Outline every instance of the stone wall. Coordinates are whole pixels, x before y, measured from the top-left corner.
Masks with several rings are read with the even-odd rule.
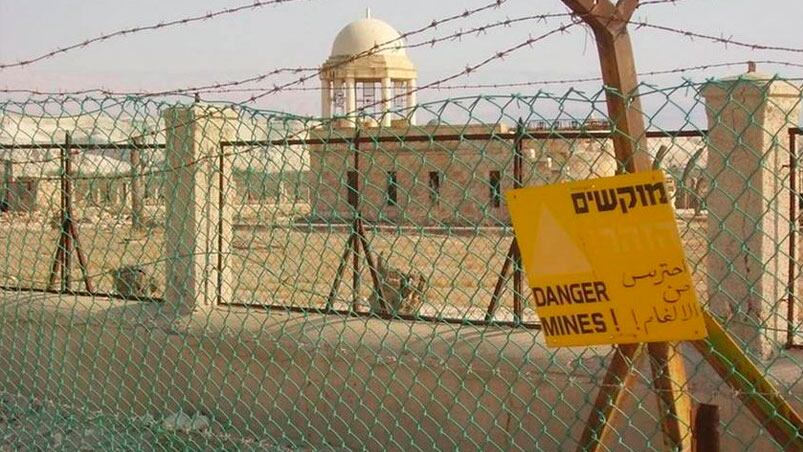
[[[364,219],[371,222],[423,225],[473,225],[494,226],[511,224],[503,193],[513,188],[514,151],[512,140],[479,140],[384,143],[372,149],[370,144],[361,144],[360,172],[361,211]],[[523,140],[523,185],[540,185],[561,180],[583,179],[594,176],[614,175],[615,162],[610,141],[553,139],[549,140]],[[310,181],[312,216],[318,220],[344,222],[353,217],[348,199],[348,172],[353,170],[354,154],[344,143],[312,147]],[[362,136],[437,136],[465,134],[509,133],[510,129],[503,125],[490,126],[478,124],[461,126],[430,126],[411,129],[366,129]],[[313,131],[312,138],[350,137],[354,130],[343,129],[335,132]],[[396,203],[390,202],[388,191],[390,172],[396,173]],[[431,173],[437,174],[439,189],[436,194],[431,190]],[[499,190],[492,190],[492,172],[499,172]],[[493,191],[503,194],[497,206],[494,201]]]

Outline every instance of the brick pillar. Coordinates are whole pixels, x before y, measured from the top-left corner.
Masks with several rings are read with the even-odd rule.
[[[728,331],[745,344],[747,350],[764,358],[770,357],[785,341],[790,220],[789,209],[788,129],[797,125],[800,111],[800,89],[790,83],[750,72],[739,77],[710,81],[701,90],[705,98],[709,132],[707,171],[713,182],[706,200],[708,207],[708,236],[710,245],[707,261],[709,307],[715,313],[725,318]]]
[[[165,299],[168,305],[181,315],[199,308],[211,307],[219,302],[231,300],[233,283],[229,261],[233,227],[233,191],[227,187],[232,178],[232,156],[221,157],[220,141],[233,138],[238,118],[235,110],[200,104],[189,106],[176,106],[162,112],[166,130],[166,148],[167,170],[165,176],[164,194],[166,207],[164,256],[166,260],[166,276]],[[224,184],[222,193],[219,186],[221,174]]]

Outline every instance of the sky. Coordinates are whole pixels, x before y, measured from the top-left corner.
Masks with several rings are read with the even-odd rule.
[[[363,16],[366,8],[401,32],[425,26],[435,19],[487,4],[491,0],[380,0],[296,0],[195,23],[111,39],[25,67],[0,70],[0,88],[63,91],[101,88],[118,91],[164,90],[240,79],[267,72],[278,67],[318,67],[328,57],[335,34],[346,24]],[[141,0],[128,2],[96,0],[0,0],[0,63],[17,61],[118,29],[164,21],[249,3],[245,0],[198,1],[194,0]],[[673,4],[651,4],[639,9],[633,17],[652,23],[761,44],[803,48],[803,3],[799,0],[678,0]],[[580,26],[517,51],[449,84],[488,84],[599,76],[597,54],[590,31]],[[631,31],[638,72],[643,72],[706,64],[751,60],[774,60],[803,65],[803,53],[749,50],[643,28]],[[566,18],[543,21],[531,20],[435,45],[408,49],[409,56],[419,69],[419,86],[453,74],[498,52],[567,22]],[[510,18],[567,11],[559,0],[507,0],[497,9],[476,14],[410,38],[410,44]],[[561,96],[571,88],[592,93],[598,89],[598,82],[497,89],[425,90],[418,93],[419,103],[480,94],[534,94],[540,90]],[[270,94],[252,106],[314,116],[321,110],[317,91]],[[641,79],[662,87],[677,86],[685,77],[698,81],[745,72],[741,66]],[[759,71],[791,77],[803,77],[803,68],[759,63]],[[204,100],[243,101],[250,94],[205,95]],[[250,87],[269,87],[298,77],[289,73]],[[665,98],[644,102],[658,115]],[[681,122],[683,114],[673,111],[666,121]],[[318,86],[313,81],[304,86]]]

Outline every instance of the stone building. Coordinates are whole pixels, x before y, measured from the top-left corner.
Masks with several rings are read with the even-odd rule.
[[[383,126],[390,126],[395,114],[404,111],[414,113],[409,107],[416,105],[416,84],[417,72],[414,65],[407,56],[403,41],[397,31],[386,23],[370,16],[370,11],[366,11],[366,17],[349,24],[338,33],[333,44],[330,57],[324,62],[320,76],[322,88],[321,95],[322,117],[326,119],[335,116],[341,117],[345,120],[352,119],[358,108],[380,119]],[[412,116],[409,120],[413,125],[416,119]]]
[[[362,129],[362,136],[371,137],[403,135],[408,138],[433,137],[433,141],[411,141],[405,144],[390,142],[374,147],[363,144],[359,171],[360,209],[363,219],[372,222],[423,225],[508,225],[510,220],[502,193],[513,188],[514,148],[511,140],[457,140],[441,141],[438,137],[452,138],[456,134],[499,134],[512,132],[511,127],[504,125],[469,124],[458,127],[433,125],[408,129],[404,127]],[[522,181],[524,185],[540,185],[566,179],[576,179],[615,174],[615,164],[611,143],[607,141],[550,139],[546,140],[523,140],[523,162]],[[354,217],[349,200],[350,186],[354,186],[356,175],[353,165],[353,152],[344,144],[312,146],[310,179],[312,216],[321,221],[342,222]],[[312,131],[311,138],[330,138],[340,133],[320,129]]]
[[[399,224],[428,225],[508,225],[510,221],[503,193],[513,187],[514,147],[510,139],[443,140],[438,137],[472,134],[488,135],[512,132],[513,125],[476,123],[455,125],[433,124],[417,127],[415,115],[415,67],[406,54],[399,33],[386,23],[368,16],[348,25],[338,33],[322,72],[322,126],[310,132],[310,139],[330,140],[354,136],[356,127],[360,127],[360,137],[402,137],[408,140],[387,142],[373,148],[363,145],[360,169],[355,172],[353,165],[353,151],[341,142],[310,146],[310,173],[311,215],[316,221],[345,222],[354,217],[350,201],[351,186],[360,183],[360,214],[366,221]],[[555,131],[555,139],[523,140],[523,184],[528,185],[614,174],[616,168],[612,145],[608,140],[569,140],[560,138],[561,125],[549,124],[549,130]],[[608,127],[603,122],[566,124],[572,130]],[[543,132],[543,124],[533,124],[532,131]],[[358,57],[368,50],[379,48],[369,57]],[[377,85],[380,89],[380,99],[376,97]]]
[[[55,178],[58,174],[58,166],[55,162],[53,156],[58,154],[52,151],[33,149],[12,151],[7,150],[0,154],[3,166],[3,179],[0,185],[0,192],[2,192],[2,205],[5,210],[16,212],[30,212],[38,210],[49,210],[51,203],[51,198],[57,196],[59,184]],[[54,201],[58,207],[58,198],[56,197]]]
[[[59,208],[60,179],[59,150],[13,149],[0,154],[3,170],[3,180],[0,186],[0,198],[5,209],[16,212],[47,211]],[[75,153],[73,160],[73,198],[76,206],[93,206],[116,207],[125,205],[128,201],[130,165],[126,162],[103,154],[84,153]]]
[[[42,105],[41,110],[33,108],[29,111],[3,111],[0,115],[0,141],[5,147],[0,153],[0,159],[3,163],[3,178],[0,190],[3,204],[9,211],[24,212],[37,211],[44,212],[58,209],[60,204],[60,158],[61,150],[56,147],[46,148],[29,148],[30,145],[58,145],[63,143],[69,131],[75,145],[122,142],[131,135],[133,119],[124,116],[114,117],[104,116],[101,111],[72,115],[54,116],[42,115],[45,109]],[[80,150],[72,149],[74,203],[78,206],[88,205],[112,207],[125,205],[128,192],[130,166],[124,151],[111,148],[105,149]]]
[[[233,154],[231,189],[236,193],[235,199],[238,204],[286,204],[306,203],[308,198],[307,176],[309,169],[309,155],[305,146],[297,145],[276,144],[267,145],[235,145],[226,151]],[[308,124],[300,120],[282,116],[262,115],[251,115],[246,112],[240,112],[237,134],[238,140],[249,141],[282,140],[290,138],[300,139],[307,138],[306,128]]]
[[[101,153],[91,154],[87,152],[80,153],[74,159],[75,174],[73,182],[76,203],[80,205],[112,207],[120,207],[129,205],[131,166],[129,162]]]

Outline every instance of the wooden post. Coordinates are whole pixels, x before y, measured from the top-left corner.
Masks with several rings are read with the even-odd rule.
[[[642,344],[626,344],[614,348],[611,362],[601,385],[582,435],[578,445],[578,451],[598,450],[612,431],[609,427],[616,415],[621,412],[617,409],[623,398],[625,389],[635,380],[635,374],[632,370],[641,356],[643,349]]]
[[[692,423],[691,416],[692,406],[684,360],[679,350],[678,343],[659,342],[646,344],[653,378],[653,387],[657,394],[663,433],[666,445],[669,449],[691,451],[692,432],[691,427]]]
[[[637,5],[639,0],[618,0],[615,6],[608,0],[561,0],[591,27],[596,38],[606,93],[608,111],[614,127],[613,137],[616,156],[624,170],[631,172],[649,170],[649,157],[644,146],[646,136],[637,88],[637,81],[631,43],[625,27]],[[776,441],[791,450],[803,449],[803,419],[767,379],[762,371],[750,361],[740,347],[710,313],[703,311],[709,338],[691,343],[715,371],[735,392],[760,423]],[[659,406],[662,412],[668,414],[662,420],[662,428],[668,447],[674,450],[692,450],[691,409],[683,360],[675,344],[653,343],[648,345],[655,389],[659,396]],[[634,362],[637,358],[638,345],[623,345],[614,348],[613,358],[589,418],[578,450],[599,450],[610,429],[611,418],[629,380],[623,376],[629,371],[627,358],[632,355]]]
[[[803,419],[794,408],[768,379],[765,370],[758,368],[743,352],[742,345],[736,342],[710,313],[703,311],[708,337],[691,343],[708,363],[726,383],[730,386],[763,428],[783,447],[789,450],[803,450]]]
[[[709,404],[698,404],[693,411],[693,452],[720,452],[720,447],[719,431],[718,429],[720,420],[718,406]]]
[[[615,128],[613,138],[615,155],[618,161],[626,171],[632,172],[649,170],[651,161],[646,149],[646,136],[631,41],[626,26],[638,4],[638,0],[619,0],[615,6],[608,0],[562,0],[568,7],[591,27],[596,40],[604,86],[606,91],[606,100],[609,117]]]
[[[646,148],[646,133],[638,90],[638,84],[631,41],[627,29],[627,24],[638,5],[638,0],[618,0],[615,6],[610,0],[562,0],[565,4],[591,28],[595,36],[606,93],[606,100],[609,117],[614,128],[613,138],[615,154],[620,167],[628,172],[649,171],[651,167],[651,160]],[[662,428],[667,447],[674,450],[691,450],[691,402],[687,392],[687,380],[682,356],[676,351],[676,344],[654,343],[648,345],[654,387],[659,397],[659,405],[662,414]],[[620,356],[627,356],[632,346],[614,347],[614,357],[608,373],[623,383],[601,388],[583,436],[585,443],[581,442],[579,447],[583,450],[600,448],[610,423],[613,410],[609,403],[618,401],[628,380],[618,376],[626,369]],[[602,428],[598,433],[593,430],[597,427]]]

